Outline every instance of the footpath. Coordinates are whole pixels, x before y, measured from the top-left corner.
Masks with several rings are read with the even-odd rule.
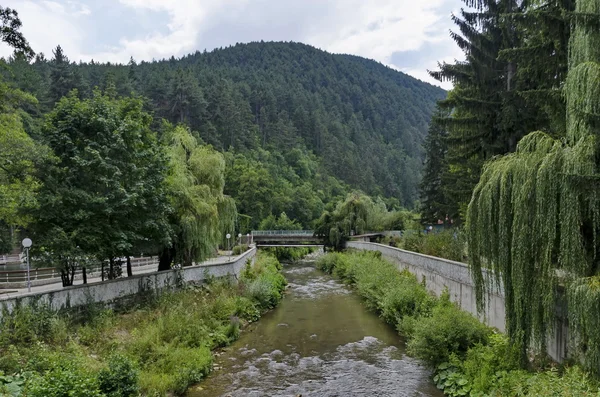
[[[57,291],[61,290],[64,288],[59,278],[56,283],[34,286],[31,287],[31,292],[29,292],[27,287],[10,289],[4,290],[0,290],[0,301],[11,299],[25,295]],[[234,257],[227,255],[209,259],[196,265],[203,266],[227,263]],[[133,268],[133,275],[137,275],[157,272],[158,263]],[[88,276],[87,284],[97,284],[103,282],[100,275],[96,275],[92,276]],[[82,285],[83,281],[80,274],[74,281],[72,285]],[[127,276],[121,277],[126,278]]]

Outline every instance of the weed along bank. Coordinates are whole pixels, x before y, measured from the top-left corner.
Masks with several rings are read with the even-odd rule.
[[[478,313],[475,289],[469,269],[467,264],[421,254],[392,247],[381,244],[355,241],[351,241],[347,243],[348,248],[377,252],[384,258],[397,266],[399,270],[408,270],[420,280],[424,280],[426,288],[439,297],[446,289],[451,301],[456,303],[463,310],[478,317],[488,325],[505,333],[505,308],[504,293],[501,285],[489,290],[483,313]],[[561,362],[567,357],[567,340],[568,334],[566,324],[557,325],[553,337],[548,339],[547,352],[554,361]],[[493,279],[491,275],[486,273],[486,277]]]
[[[379,314],[381,318],[396,329],[401,336],[405,338],[408,354],[420,359],[433,371],[433,380],[439,389],[449,396],[597,396],[600,391],[598,382],[576,365],[560,367],[546,360],[533,361],[527,369],[523,369],[519,350],[511,345],[506,335],[480,321],[477,317],[459,306],[460,295],[451,296],[450,288],[442,288],[440,295],[433,293],[438,286],[428,290],[427,285],[428,272],[434,272],[435,267],[423,268],[425,261],[432,265],[435,258],[420,255],[418,261],[410,261],[413,253],[388,251],[388,247],[376,243],[348,243],[359,251],[350,251],[346,253],[331,253],[317,259],[317,266],[324,271],[332,274],[350,284],[368,308]],[[439,277],[447,277],[456,283],[461,280],[456,275],[435,273]],[[413,267],[422,267],[418,277],[407,267],[407,262]],[[403,258],[402,264],[398,260],[398,255]]]
[[[137,279],[146,282],[141,290],[135,289],[135,294],[124,295],[130,290],[112,285],[110,290],[121,292],[100,303],[78,306],[71,304],[71,309],[77,309],[77,316],[71,316],[69,310],[56,311],[55,308],[68,308],[67,304],[58,306],[57,301],[30,298],[13,305],[10,313],[5,309],[1,322],[3,331],[0,335],[0,363],[3,371],[12,375],[0,378],[0,391],[17,396],[93,396],[182,395],[188,387],[204,379],[213,369],[213,350],[228,345],[239,337],[240,330],[277,305],[282,298],[286,282],[280,272],[281,266],[275,257],[262,253],[257,255],[254,247],[230,263],[201,269],[184,269],[178,272],[163,272]],[[136,294],[142,294],[145,299],[136,303],[130,299]],[[118,312],[109,307],[119,305]]]

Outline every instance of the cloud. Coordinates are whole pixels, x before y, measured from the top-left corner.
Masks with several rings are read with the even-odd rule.
[[[436,60],[451,60],[460,54],[448,36],[450,7],[456,4],[458,0],[302,0],[173,0],[103,0],[101,6],[95,0],[8,0],[6,5],[16,8],[21,13],[24,26],[23,31],[35,50],[47,52],[60,42],[72,60],[126,62],[132,56],[137,60],[152,60],[184,55],[197,50],[211,49],[241,42],[264,40],[303,42],[331,52],[353,54],[373,59],[428,81],[433,81],[426,73],[426,68],[434,68]]]
[[[77,19],[90,11],[80,3],[70,2],[63,3],[56,1],[4,0],[2,6],[16,9],[23,23],[22,31],[35,52],[44,52],[48,57],[59,42],[68,54],[73,54],[77,57],[81,48],[82,40],[82,32],[77,23]],[[0,48],[0,56],[8,56],[12,54],[12,49],[1,43]]]

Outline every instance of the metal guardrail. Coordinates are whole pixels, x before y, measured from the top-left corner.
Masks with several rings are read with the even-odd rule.
[[[3,270],[0,266],[0,284],[4,283],[27,282],[27,270]],[[30,281],[49,279],[55,279],[60,280],[60,271],[55,268],[30,268]],[[132,268],[136,268],[153,265],[158,266],[158,257],[139,257],[137,258],[131,258],[131,264]],[[89,278],[100,276],[101,268],[99,267],[93,267],[95,268],[88,269],[87,276]],[[122,270],[123,274],[126,274],[126,262],[122,262]],[[78,270],[78,276],[81,277],[81,272]]]
[[[313,236],[315,231],[310,230],[254,230],[251,232],[252,236]]]

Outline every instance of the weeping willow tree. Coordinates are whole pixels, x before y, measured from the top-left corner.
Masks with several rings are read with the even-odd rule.
[[[174,127],[168,126],[164,139],[168,153],[170,170],[166,182],[168,186],[172,211],[170,222],[173,230],[170,245],[164,249],[161,255],[159,270],[169,269],[173,262],[187,266],[205,259],[215,252],[227,232],[233,234],[237,213],[234,201],[223,194],[225,163],[223,156],[211,147],[199,145],[197,140],[186,127],[180,126]]]
[[[487,293],[493,285],[502,285],[504,289],[507,332],[512,342],[525,354],[528,348],[544,349],[547,336],[552,333],[561,289],[566,289],[570,329],[574,332],[576,343],[573,350],[588,367],[597,372],[600,368],[600,281],[598,277],[598,261],[600,218],[598,178],[600,115],[600,3],[596,0],[578,0],[576,10],[572,15],[573,29],[570,40],[569,71],[564,89],[567,106],[565,140],[556,140],[542,132],[531,133],[521,140],[515,153],[494,160],[486,165],[468,207],[467,218],[470,263],[480,310],[485,307]],[[493,269],[495,277],[487,280],[484,269]]]

